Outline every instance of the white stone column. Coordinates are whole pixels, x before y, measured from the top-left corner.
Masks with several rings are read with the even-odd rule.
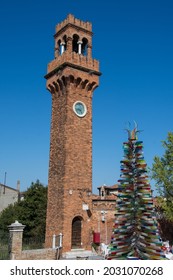
[[[59,247],[62,248],[62,243],[63,245],[62,241],[63,243],[63,234],[61,232],[59,235]]]
[[[78,54],[81,54],[82,52],[82,41],[79,41],[77,42],[78,46]]]
[[[60,54],[62,55],[64,53],[65,49],[65,42],[61,42],[60,47],[61,45]]]
[[[54,233],[52,241],[52,248],[55,249],[56,247],[56,235]]]

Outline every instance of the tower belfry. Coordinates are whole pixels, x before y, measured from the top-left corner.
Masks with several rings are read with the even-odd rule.
[[[49,63],[47,73],[45,77],[47,80],[47,88],[50,92],[52,96],[52,111],[51,128],[50,151],[48,189],[48,199],[46,229],[46,244],[49,245],[49,241],[53,234],[63,233],[63,251],[67,251],[71,249],[80,247],[85,248],[90,244],[90,240],[89,232],[91,228],[90,221],[92,214],[92,201],[91,197],[92,189],[92,97],[94,89],[98,86],[100,73],[99,70],[99,62],[92,58],[92,27],[91,23],[81,21],[70,14],[66,19],[56,26],[56,32],[54,36],[55,42],[55,59]]]

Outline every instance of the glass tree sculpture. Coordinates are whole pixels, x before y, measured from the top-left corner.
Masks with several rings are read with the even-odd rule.
[[[145,260],[149,260],[166,259],[161,248],[162,244],[160,239],[153,201],[151,189],[147,173],[147,165],[144,159],[143,152],[143,142],[137,140],[137,133],[139,132],[136,125],[132,131],[128,130],[128,141],[123,143],[124,157],[121,163],[121,172],[120,179],[118,182],[118,194],[115,213],[115,222],[114,224],[108,259],[126,259],[135,258]]]

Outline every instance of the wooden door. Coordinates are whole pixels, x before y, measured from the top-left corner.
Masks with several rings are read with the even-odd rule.
[[[81,246],[81,227],[82,223],[80,217],[75,217],[72,222],[72,248],[80,248]]]

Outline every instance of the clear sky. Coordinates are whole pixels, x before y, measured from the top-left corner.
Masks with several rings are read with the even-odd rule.
[[[99,0],[68,0],[64,1],[52,0],[47,1],[41,0],[30,1],[16,0],[1,1],[0,14],[0,131],[0,182],[4,183],[5,173],[6,171],[6,184],[15,188],[17,180],[21,180],[21,189],[25,190],[36,178],[46,185],[48,178],[51,107],[51,95],[46,89],[46,82],[44,78],[47,68],[47,63],[54,58],[54,39],[55,25],[65,19],[69,13],[82,20],[93,22],[93,57],[100,61],[100,70],[102,74],[99,87],[95,90],[93,98],[93,192],[97,192],[97,187],[103,184],[112,185],[120,178],[120,161],[123,155],[122,143],[128,139],[125,130],[129,121],[133,124],[133,119],[138,123],[139,129],[144,130],[139,134],[139,139],[144,141],[144,155],[147,163],[150,168],[155,154],[160,156],[164,153],[160,141],[166,139],[168,131],[173,131],[173,1],[163,0],[135,0],[109,0],[105,1]]]

